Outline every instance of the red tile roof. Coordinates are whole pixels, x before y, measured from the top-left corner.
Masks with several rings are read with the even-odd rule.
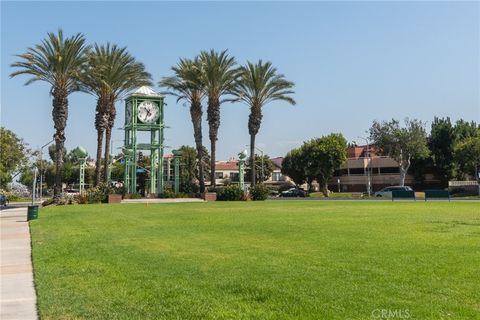
[[[217,160],[215,169],[218,170],[232,170],[232,171],[240,169],[238,167],[238,161],[236,160],[229,160],[227,161],[218,161]]]

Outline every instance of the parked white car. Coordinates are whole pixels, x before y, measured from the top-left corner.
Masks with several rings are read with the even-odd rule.
[[[391,186],[381,189],[381,190],[374,193],[374,196],[377,197],[382,197],[391,199],[392,197],[392,191],[396,190],[401,191],[413,191],[413,189],[411,187],[407,186]]]

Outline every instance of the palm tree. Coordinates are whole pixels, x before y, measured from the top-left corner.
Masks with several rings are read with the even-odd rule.
[[[61,198],[63,170],[63,154],[65,138],[65,132],[68,115],[68,94],[81,89],[78,82],[81,68],[86,61],[86,54],[88,47],[85,43],[85,39],[83,35],[79,33],[71,37],[65,38],[61,29],[56,33],[48,33],[46,38],[39,44],[28,48],[24,54],[16,55],[21,59],[10,66],[18,69],[9,76],[12,77],[24,74],[32,76],[24,85],[28,85],[36,81],[43,81],[49,83],[51,87],[50,93],[53,98],[52,104],[53,108],[52,114],[55,131],[54,137],[55,141],[55,164],[56,170],[55,175],[54,198],[56,202]]]
[[[105,134],[104,172],[103,177],[106,183],[109,176],[107,176],[110,151],[109,145],[116,115],[115,102],[124,94],[138,87],[145,85],[151,85],[151,75],[145,71],[145,66],[141,63],[136,61],[134,57],[129,54],[126,48],[120,48],[116,45],[107,44],[101,45],[95,44],[93,48],[88,54],[88,63],[86,68],[82,74],[82,79],[83,89],[88,92],[97,97],[95,121],[95,127],[97,131],[97,148],[96,171],[95,182],[97,186],[101,180],[101,165],[103,134]]]
[[[202,100],[205,96],[204,87],[202,80],[202,72],[200,63],[198,57],[193,60],[189,59],[180,59],[177,65],[171,68],[174,73],[174,76],[163,78],[159,83],[160,87],[165,87],[171,90],[166,93],[177,97],[177,103],[182,100],[190,104],[190,113],[194,131],[194,136],[197,153],[197,160],[199,177],[200,191],[202,194],[205,190],[203,158],[204,156],[203,152],[202,133],[202,117],[203,113],[202,106]]]
[[[246,65],[239,68],[239,78],[236,86],[233,92],[237,99],[250,107],[250,112],[248,126],[250,137],[250,144],[251,184],[255,186],[255,138],[260,128],[262,117],[262,107],[270,102],[277,100],[283,100],[295,106],[296,101],[288,95],[295,93],[292,89],[294,87],[294,83],[286,80],[283,74],[277,74],[277,69],[273,67],[271,62],[263,63],[261,59],[259,62],[255,64],[248,62]]]
[[[211,146],[211,161],[210,165],[211,185],[216,186],[215,171],[216,147],[216,143],[218,136],[218,131],[220,124],[220,105],[224,101],[220,100],[222,95],[229,94],[234,89],[238,73],[235,67],[236,63],[234,57],[229,57],[226,50],[219,53],[213,50],[201,52],[199,58],[202,68],[202,81],[205,86],[205,93],[208,97],[207,118],[209,125],[209,135]]]

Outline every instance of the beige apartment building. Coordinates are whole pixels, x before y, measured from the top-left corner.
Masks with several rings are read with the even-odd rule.
[[[400,180],[400,173],[398,163],[392,158],[385,156],[380,156],[376,153],[374,148],[370,148],[370,155],[367,154],[367,146],[356,146],[347,149],[347,160],[339,169],[329,183],[329,189],[333,191],[339,191],[366,192],[367,190],[368,179],[370,175],[370,180],[372,191],[377,191],[388,186],[398,185]],[[412,174],[407,174],[405,181],[405,185],[411,186],[417,189],[429,185],[437,185],[441,182],[432,175],[427,173],[421,182],[417,181]]]

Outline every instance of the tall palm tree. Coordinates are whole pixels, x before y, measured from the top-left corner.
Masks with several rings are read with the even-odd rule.
[[[16,56],[21,59],[10,66],[18,69],[9,76],[12,77],[23,74],[32,76],[24,85],[28,85],[36,81],[43,81],[49,83],[51,87],[50,93],[53,98],[52,104],[53,108],[52,114],[55,131],[54,137],[55,141],[55,164],[56,170],[55,175],[54,198],[56,202],[61,198],[63,170],[63,154],[65,138],[65,132],[68,115],[68,95],[73,92],[79,90],[79,78],[81,67],[86,61],[86,54],[88,47],[85,42],[84,36],[80,33],[70,37],[65,38],[61,29],[56,33],[48,33],[47,36],[41,43],[27,49],[25,53]]]
[[[205,190],[203,158],[204,156],[203,152],[202,133],[202,117],[203,113],[202,106],[202,100],[205,96],[204,87],[202,80],[202,74],[201,65],[199,59],[195,58],[194,60],[188,59],[180,59],[176,66],[171,68],[174,73],[174,76],[163,78],[159,83],[160,86],[171,90],[166,93],[177,97],[177,102],[183,100],[190,104],[190,113],[194,131],[194,136],[197,153],[197,160],[199,177],[200,191],[202,194]]]
[[[292,89],[294,87],[294,83],[286,80],[283,74],[277,74],[277,69],[273,67],[271,62],[263,63],[260,59],[259,62],[255,64],[248,62],[246,65],[239,68],[239,78],[236,86],[233,92],[237,99],[250,107],[250,112],[248,126],[250,137],[250,146],[251,184],[255,186],[255,139],[261,125],[262,115],[262,107],[270,102],[277,100],[283,100],[295,106],[296,101],[288,95],[295,93]]]
[[[212,187],[216,185],[215,172],[216,148],[216,142],[218,138],[218,131],[220,124],[220,106],[222,102],[221,97],[226,94],[229,94],[234,89],[238,72],[235,67],[236,63],[234,57],[230,57],[225,50],[221,52],[211,51],[202,51],[199,56],[202,68],[202,81],[205,86],[204,93],[208,96],[207,119],[209,126],[209,137],[211,145],[211,162],[210,167],[211,183]]]
[[[88,54],[88,63],[82,75],[82,79],[83,89],[97,97],[95,121],[95,127],[97,131],[97,146],[96,175],[95,182],[97,186],[101,180],[101,163],[103,135],[105,134],[104,172],[103,177],[106,183],[109,176],[107,176],[110,151],[109,147],[116,114],[115,102],[124,94],[138,87],[145,85],[151,85],[151,75],[145,71],[145,66],[141,63],[136,61],[128,52],[126,47],[121,48],[116,45],[108,43],[105,45],[94,44],[93,48]]]

